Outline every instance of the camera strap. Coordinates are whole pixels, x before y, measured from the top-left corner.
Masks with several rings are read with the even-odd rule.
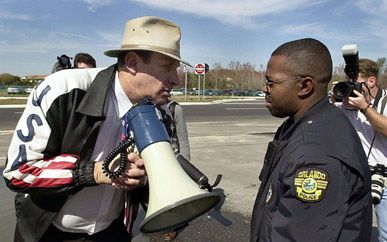
[[[374,100],[374,102],[372,106],[372,107],[376,109],[378,105],[379,101],[382,97],[382,94],[383,92],[381,88],[378,88],[378,90],[376,96]],[[383,111],[382,109],[381,112]]]
[[[376,96],[372,107],[376,110],[379,102],[382,97],[383,90],[380,88],[379,88]],[[368,160],[376,137],[376,130],[374,133],[374,136],[371,143],[367,157],[367,161]],[[380,110],[380,114],[383,115],[385,106],[386,106],[387,98],[384,98],[382,101],[382,105]]]
[[[384,110],[387,102],[387,98],[386,95],[383,99],[381,105],[382,103],[381,107],[380,112],[383,116],[384,113]]]

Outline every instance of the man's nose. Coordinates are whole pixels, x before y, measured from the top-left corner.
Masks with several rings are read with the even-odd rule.
[[[178,85],[180,84],[180,80],[178,75],[176,71],[175,73],[171,74],[170,78],[168,79],[168,83],[169,83],[174,86]]]

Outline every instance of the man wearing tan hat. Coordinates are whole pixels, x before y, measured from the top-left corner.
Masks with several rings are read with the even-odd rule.
[[[122,118],[131,107],[146,97],[159,105],[165,104],[170,96],[170,91],[178,82],[177,68],[182,61],[180,57],[180,30],[177,25],[167,20],[156,17],[141,17],[127,21],[121,48],[104,52],[108,56],[117,58],[117,63],[105,69],[74,69],[58,72],[49,76],[35,88],[18,123],[8,151],[7,162],[3,175],[9,188],[17,193],[15,200],[17,223],[14,241],[131,241],[130,229],[138,209],[138,203],[147,192],[144,185],[145,175],[143,160],[135,154],[129,154],[124,176],[110,179],[103,173],[102,160],[119,144],[122,133]]]

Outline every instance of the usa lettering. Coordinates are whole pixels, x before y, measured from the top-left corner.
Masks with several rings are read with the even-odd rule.
[[[39,96],[37,100],[35,100],[35,95],[32,100],[32,104],[35,106],[40,106],[41,102],[43,98],[48,92],[51,88],[50,86],[46,86]]]
[[[23,134],[23,131],[20,129],[16,131],[17,137],[18,137],[20,141],[24,142],[24,143],[32,141],[35,135],[35,128],[34,124],[37,126],[42,126],[43,124],[41,117],[39,117],[39,115],[32,113],[27,117],[26,121],[26,125],[28,130],[28,134]],[[19,146],[18,153],[15,159],[12,164],[12,168],[16,167],[20,164],[26,161],[27,159],[26,145],[24,144],[20,144]],[[31,103],[35,106],[39,106],[43,98],[48,92],[51,89],[48,85],[42,92],[39,96],[38,100],[33,99]]]
[[[26,142],[28,142],[32,140],[35,134],[35,130],[33,124],[33,120],[39,126],[43,125],[43,123],[40,117],[36,114],[30,114],[27,119],[27,122],[28,134],[26,135],[23,134],[21,129],[17,130],[17,135],[21,141]]]

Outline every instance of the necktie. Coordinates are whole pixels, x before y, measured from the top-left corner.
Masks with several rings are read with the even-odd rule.
[[[124,223],[129,234],[131,235],[131,231],[133,214],[133,206],[131,203],[131,193],[128,191],[124,191]],[[122,123],[122,130],[120,140],[123,141],[129,138],[130,136],[129,126],[128,117],[127,113],[123,116]]]

